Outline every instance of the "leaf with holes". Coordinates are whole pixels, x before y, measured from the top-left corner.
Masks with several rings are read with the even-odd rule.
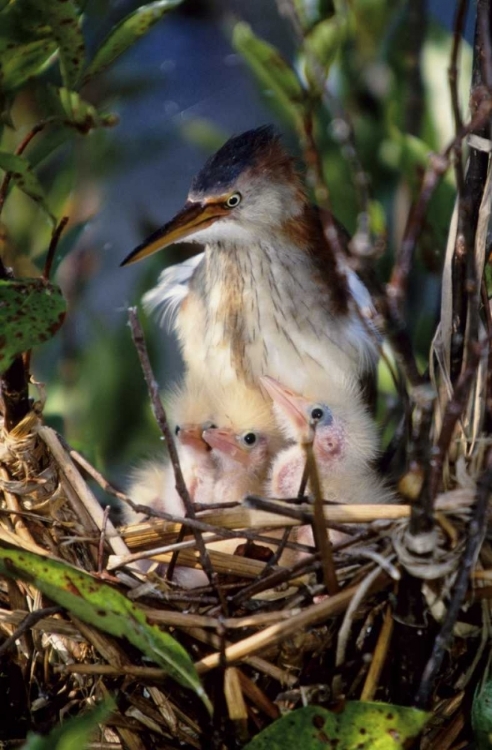
[[[271,95],[273,103],[277,103],[282,111],[290,117],[299,128],[302,124],[306,95],[296,74],[275,48],[255,35],[248,24],[242,22],[235,25],[233,36],[233,46],[242,56],[267,93]]]
[[[402,750],[407,746],[410,739],[416,737],[422,730],[430,715],[416,709],[381,703],[355,701],[346,703],[342,711],[334,712],[320,707],[310,706],[291,712],[275,722],[253,739],[243,750],[325,750],[329,747],[335,747],[340,750]]]
[[[83,621],[105,632],[118,637],[124,637],[180,684],[192,690],[201,698],[207,709],[211,712],[211,704],[201,684],[192,660],[182,646],[169,635],[148,622],[144,612],[116,589],[92,576],[60,561],[46,558],[1,542],[0,547],[0,573],[29,582],[54,602],[65,608]]]
[[[66,313],[66,303],[59,287],[40,279],[25,279],[21,280],[0,280],[0,372],[4,372],[18,355],[51,338],[58,330],[62,324]]]
[[[47,213],[53,223],[57,223],[47,204],[44,191],[28,160],[22,156],[9,153],[4,151],[0,151],[0,169],[11,174],[12,180],[19,189],[39,204],[42,209]]]
[[[109,67],[114,61],[118,57],[128,49],[168,12],[178,6],[183,0],[156,0],[156,1],[140,7],[121,21],[110,33],[104,41],[89,65],[84,76],[84,83]]]

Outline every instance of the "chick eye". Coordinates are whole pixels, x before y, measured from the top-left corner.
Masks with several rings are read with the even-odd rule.
[[[249,446],[253,446],[256,442],[257,440],[257,436],[252,432],[248,433],[246,433],[243,437],[244,442]]]
[[[310,416],[312,420],[317,422],[321,420],[324,416],[324,411],[321,407],[317,406],[311,410]]]
[[[179,427],[181,426],[177,425],[174,432],[176,436],[178,436],[181,428]]]
[[[241,201],[242,197],[240,193],[233,193],[233,194],[229,196],[225,203],[225,207],[231,209],[236,207]]]

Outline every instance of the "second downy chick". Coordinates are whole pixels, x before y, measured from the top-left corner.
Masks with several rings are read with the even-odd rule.
[[[214,492],[216,502],[240,502],[245,495],[261,492],[274,456],[285,446],[285,442],[273,416],[271,406],[257,390],[253,390],[238,382],[233,386],[217,394],[215,417],[216,426],[204,430],[203,438],[212,447],[212,455],[216,462],[217,470]]]

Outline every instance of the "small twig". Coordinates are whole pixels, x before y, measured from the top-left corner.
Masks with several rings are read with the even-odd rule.
[[[128,312],[132,337],[141,365],[148,390],[154,415],[166,443],[174,473],[176,485],[176,490],[183,502],[187,515],[194,519],[195,515],[193,504],[184,480],[180,465],[179,458],[172,433],[169,427],[166,414],[159,395],[159,389],[153,373],[148,354],[142,329],[137,314],[136,308],[129,308]],[[226,614],[226,603],[217,580],[217,576],[213,569],[207,550],[202,538],[201,533],[197,528],[192,529],[195,538],[203,569],[216,591],[224,607],[224,614]]]
[[[320,568],[319,559],[319,555],[315,555],[298,562],[289,567],[281,568],[264,578],[256,580],[252,583],[245,587],[239,592],[230,598],[230,603],[236,607],[262,591],[278,586],[301,573],[311,572]]]
[[[363,688],[360,699],[362,701],[370,701],[374,700],[379,681],[390,646],[394,622],[391,608],[388,604],[383,620],[383,623],[380,632]]]
[[[441,665],[453,634],[453,629],[466,596],[472,569],[476,562],[487,530],[486,517],[492,485],[492,453],[489,451],[485,469],[477,483],[476,504],[468,528],[466,545],[458,572],[454,589],[441,629],[435,640],[431,655],[424,670],[419,688],[415,698],[415,706],[427,709],[432,694],[433,684]]]
[[[339,614],[345,611],[354,596],[360,587],[356,586],[351,586],[336,594],[306,608],[285,622],[281,622],[266,628],[259,632],[227,647],[225,653],[227,664],[248,658],[266,649],[270,649],[293,635]],[[213,653],[194,664],[200,675],[221,665],[221,654]],[[379,570],[379,575],[367,589],[366,594],[387,588],[388,580],[387,576]]]
[[[460,108],[458,92],[458,60],[465,23],[468,4],[468,0],[459,0],[456,10],[454,23],[453,36],[453,42],[450,63],[448,70],[448,79],[451,97],[452,109],[455,127],[455,132],[459,132],[463,126]],[[456,180],[459,195],[462,195],[464,191],[464,174],[462,160],[462,143],[461,140],[456,143],[454,150],[454,164]]]
[[[36,124],[27,134],[15,150],[14,154],[20,157],[34,137],[44,129],[49,124],[55,121],[56,118],[49,118]],[[6,172],[0,187],[0,215],[1,215],[5,201],[12,176],[12,172]]]
[[[96,470],[84,456],[77,451],[71,448],[62,440],[66,449],[69,453],[72,459],[92,477],[106,493],[111,495],[120,500],[128,502],[130,504],[131,502],[127,496],[112,485],[101,473]]]
[[[442,478],[442,470],[446,456],[452,441],[456,424],[462,415],[466,407],[471,386],[476,375],[476,370],[483,348],[478,344],[470,346],[470,352],[467,369],[462,373],[454,391],[453,396],[448,402],[443,416],[441,430],[435,445],[431,448],[432,460],[427,462],[424,482],[418,504],[419,513],[425,516],[429,525],[431,526],[434,512],[434,502],[437,495]],[[411,533],[415,533],[416,514],[412,514],[410,529]]]
[[[107,524],[109,517],[110,509],[111,511],[110,505],[106,505],[103,516],[102,527],[100,533],[99,545],[98,550],[98,574],[101,575],[103,574],[104,548],[105,540]]]
[[[480,280],[477,276],[474,248],[477,225],[489,160],[488,154],[470,145],[468,169],[463,184],[459,185],[458,224],[454,256],[452,262],[452,326],[450,371],[452,383],[456,381],[460,373],[466,366],[466,358],[468,342],[477,340],[479,320],[479,294]],[[467,132],[486,138],[490,137],[490,116],[492,105],[492,55],[490,39],[490,23],[491,5],[490,0],[478,0],[474,42],[472,81],[470,96],[470,109],[473,116]]]
[[[11,648],[15,646],[16,641],[28,630],[32,628],[36,623],[45,618],[49,617],[62,611],[62,607],[57,606],[40,609],[27,614],[19,626],[12,635],[5,640],[0,647],[0,657],[3,657]]]
[[[376,566],[363,580],[357,587],[353,597],[351,598],[349,606],[345,612],[342,624],[338,632],[338,638],[336,652],[336,666],[340,666],[344,662],[347,645],[355,613],[360,604],[365,597],[371,590],[375,582],[381,574],[381,569]]]
[[[69,216],[64,216],[60,221],[53,229],[52,235],[45,262],[43,273],[43,278],[47,281],[49,280],[55,253],[62,233],[64,230],[69,220]]]
[[[264,498],[254,495],[247,495],[242,502],[243,506],[256,510],[260,510],[294,519],[299,521],[303,524],[308,524],[312,523],[313,515],[311,510],[307,511],[284,505],[280,506],[277,501]]]
[[[398,252],[387,289],[387,297],[392,318],[396,321],[403,321],[403,303],[406,297],[408,279],[412,265],[417,240],[421,233],[430,200],[441,178],[449,166],[448,158],[442,155],[432,154],[430,158],[430,162],[424,174],[422,181],[419,195],[410,212],[401,245]]]
[[[306,462],[310,484],[314,500],[312,529],[315,543],[320,554],[324,581],[328,594],[333,595],[339,591],[339,586],[336,574],[332,550],[327,527],[325,521],[320,482],[315,458],[313,452],[312,443],[308,443],[303,446],[306,454]]]

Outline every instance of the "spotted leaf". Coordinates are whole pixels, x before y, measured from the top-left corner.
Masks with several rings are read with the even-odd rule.
[[[193,690],[211,711],[211,706],[198,677],[193,662],[183,647],[168,634],[148,622],[144,612],[115,588],[86,573],[57,560],[50,559],[1,543],[0,548],[0,573],[29,582],[46,596],[75,615],[83,621],[111,635],[126,638],[147,657],[164,669],[170,676],[182,685]]]
[[[66,303],[59,287],[40,279],[25,279],[21,280],[0,280],[0,372],[4,372],[18,355],[51,338],[57,331],[63,322],[66,311]]]
[[[37,0],[28,0],[32,14],[50,27],[52,36],[58,45],[61,72],[64,85],[70,89],[76,86],[85,63],[85,46],[80,24],[80,13],[72,0],[45,0],[41,3]]]
[[[292,712],[281,718],[258,735],[243,750],[251,750],[325,750],[330,747],[343,750],[401,750],[407,746],[408,740],[419,735],[430,715],[416,709],[380,703],[360,702],[347,702],[342,710],[336,713],[317,706],[309,706]]]

